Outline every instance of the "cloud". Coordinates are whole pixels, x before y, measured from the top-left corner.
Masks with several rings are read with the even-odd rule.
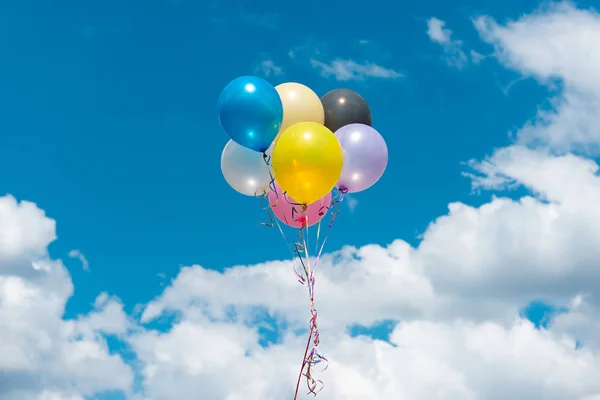
[[[451,44],[452,42],[451,37],[452,31],[448,29],[444,29],[445,22],[437,18],[433,17],[427,21],[428,29],[427,33],[431,40],[437,43],[444,45]]]
[[[392,69],[386,68],[376,64],[367,62],[363,63],[358,63],[352,60],[335,59],[329,63],[322,62],[312,58],[310,61],[313,67],[320,71],[321,75],[325,77],[332,77],[338,81],[363,80],[367,78],[392,79],[397,79],[403,77],[402,74]]]
[[[427,34],[432,41],[442,46],[445,53],[445,59],[448,64],[461,69],[468,62],[468,58],[462,48],[463,44],[462,41],[454,39],[452,37],[453,32],[445,27],[446,23],[438,18],[432,17],[427,22]],[[474,52],[470,52],[475,63],[479,62],[484,58],[481,54]]]
[[[332,50],[338,51],[339,49],[331,49],[331,45],[325,41],[309,38],[304,44],[293,47],[288,53],[289,58],[300,65],[310,64],[311,67],[320,73],[323,77],[332,78],[338,81],[362,81],[369,78],[382,79],[398,79],[403,77],[402,73],[394,69],[380,65],[379,62],[371,61],[356,61],[356,59],[369,60],[376,60],[389,59],[390,55],[383,47],[376,42],[369,40],[359,40],[353,43],[352,57],[346,57],[332,56]]]
[[[416,320],[400,324],[391,335],[391,343],[344,336],[331,337],[326,350],[333,361],[325,376],[325,390],[318,395],[324,399],[354,399],[375,398],[384,400],[437,398],[443,400],[468,399],[530,399],[533,393],[547,399],[579,399],[600,389],[596,376],[600,363],[597,353],[584,349],[576,349],[576,343],[549,332],[537,330],[528,321],[518,320],[506,327],[493,323],[478,323],[460,322],[447,323]],[[297,354],[292,350],[302,348],[301,338],[287,336],[283,343],[266,348],[256,346],[256,333],[244,328],[197,321],[180,323],[167,334],[150,333],[137,338],[134,346],[147,368],[144,383],[149,397],[153,399],[192,399],[200,392],[206,400],[229,398],[234,399],[278,399],[291,397],[297,368]],[[191,342],[199,344],[193,348],[184,345]]]
[[[345,201],[348,208],[351,213],[354,213],[359,202],[356,198],[350,195],[346,195],[345,197]]]
[[[37,400],[86,400],[82,397],[77,395],[70,395],[62,393],[49,391],[45,391],[44,390]]]
[[[64,320],[65,304],[73,292],[73,286],[67,271],[60,261],[50,259],[47,254],[47,245],[55,239],[55,221],[45,216],[44,212],[29,202],[18,202],[11,196],[0,197],[0,316],[0,355],[0,398],[8,400],[61,399],[73,400],[107,390],[119,390],[128,391],[132,383],[133,373],[120,357],[109,352],[103,332],[110,334],[124,332],[124,322],[128,319],[122,311],[122,305],[115,299],[107,299],[91,313],[74,320]]]
[[[277,65],[271,60],[263,60],[255,69],[255,71],[265,76],[266,77],[279,76],[283,74],[283,68]]]
[[[44,257],[47,253],[46,244],[56,239],[55,230],[55,221],[44,217],[44,212],[36,207],[34,203],[28,202],[24,202],[18,203],[14,197],[10,196],[0,197],[0,226],[3,232],[0,236],[0,254],[3,260],[9,261],[18,259],[26,254],[33,258],[38,257]],[[0,274],[4,268],[0,266]]]
[[[564,2],[547,5],[530,14],[501,25],[489,16],[480,16],[473,21],[483,40],[494,46],[495,56],[502,64],[528,77],[532,77],[549,88],[554,94],[550,101],[550,107],[545,107],[540,110],[536,119],[526,124],[519,133],[518,138],[521,143],[550,149],[561,152],[580,151],[596,155],[600,149],[600,83],[597,72],[600,68],[600,48],[596,45],[600,40],[600,14],[593,10],[578,9],[571,3]]]
[[[73,250],[72,250],[68,253],[69,257],[79,259],[82,265],[82,267],[85,271],[89,271],[89,262],[80,250],[75,249]]]
[[[478,64],[482,62],[482,61],[487,57],[473,50],[471,50],[470,53],[471,59],[474,64]]]

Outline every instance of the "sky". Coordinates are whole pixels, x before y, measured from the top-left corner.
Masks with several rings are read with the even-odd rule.
[[[279,2],[168,0],[82,2],[21,0],[0,2],[0,198],[0,400],[291,400],[306,339],[308,315],[307,290],[297,283],[287,248],[276,230],[257,226],[265,217],[258,200],[238,194],[227,185],[220,171],[220,154],[228,139],[217,121],[217,99],[225,84],[241,75],[259,75],[273,84],[300,82],[321,95],[338,87],[358,91],[370,104],[374,126],[386,140],[389,152],[388,170],[376,185],[347,199],[330,234],[315,278],[322,353],[331,363],[318,377],[326,384],[318,399],[443,400],[600,400],[600,302],[598,293],[600,246],[600,180],[597,169],[600,146],[600,14],[591,8],[594,2],[474,1],[369,2],[347,1],[289,3]]]

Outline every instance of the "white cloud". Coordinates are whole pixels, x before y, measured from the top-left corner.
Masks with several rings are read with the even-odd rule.
[[[462,48],[463,44],[462,41],[452,38],[453,32],[449,29],[445,28],[446,23],[438,18],[432,17],[427,22],[427,34],[432,41],[442,46],[444,50],[446,62],[450,65],[461,69],[468,61],[467,55],[465,53]],[[477,63],[481,61],[483,57],[479,53],[471,52],[474,61]]]
[[[444,45],[450,44],[452,41],[451,37],[452,35],[452,31],[444,28],[445,22],[437,18],[433,17],[427,21],[428,28],[427,33],[431,40],[437,43]]]
[[[44,391],[37,400],[84,400],[84,398],[80,396],[76,395],[69,395],[62,393],[46,391]]]
[[[478,64],[482,62],[482,61],[487,57],[473,50],[471,50],[470,53],[471,59],[474,64]]]
[[[392,68],[386,67],[370,61],[356,61],[357,58],[364,60],[372,59],[372,57],[383,58],[389,58],[388,52],[375,42],[363,39],[357,41],[358,46],[354,48],[359,56],[346,58],[332,56],[330,46],[327,42],[318,40],[311,38],[304,45],[296,46],[288,52],[288,56],[299,64],[310,63],[311,67],[320,73],[321,77],[332,78],[338,81],[362,81],[369,78],[380,79],[398,79],[404,76],[402,73]]]
[[[283,68],[277,65],[271,60],[263,60],[256,68],[256,72],[261,74],[267,77],[278,76],[283,75]]]
[[[482,38],[495,47],[495,56],[506,66],[536,79],[557,92],[551,101],[551,107],[540,110],[536,120],[526,125],[518,135],[522,143],[548,146],[559,151],[578,150],[596,154],[600,148],[600,82],[597,71],[600,70],[600,49],[597,44],[600,40],[600,16],[595,10],[582,10],[567,2],[549,4],[532,13],[502,25],[489,16],[482,16],[475,19],[474,23]],[[561,83],[557,91],[556,82]]]
[[[310,60],[312,66],[320,71],[321,75],[325,77],[332,77],[339,81],[362,80],[366,78],[395,79],[400,78],[404,75],[396,71],[373,63],[358,63],[352,60],[335,59],[329,63],[325,63],[314,59]]]
[[[75,249],[73,250],[72,250],[68,253],[69,257],[79,259],[82,265],[82,267],[85,271],[89,271],[89,263],[87,259],[84,255],[80,250]]]
[[[599,354],[586,349],[577,349],[574,341],[547,331],[538,331],[528,322],[518,320],[507,326],[491,323],[452,322],[448,323],[415,320],[398,325],[390,337],[395,347],[387,343],[363,338],[352,338],[340,334],[328,336],[327,351],[332,362],[327,372],[318,375],[325,380],[325,387],[318,397],[324,399],[354,399],[375,398],[384,400],[437,398],[442,400],[467,399],[530,399],[533,393],[549,400],[577,399],[600,392],[600,384],[596,379],[600,361]],[[200,392],[206,400],[225,399],[272,399],[291,398],[298,365],[297,350],[302,348],[302,339],[289,334],[281,344],[264,349],[256,345],[256,333],[244,327],[196,321],[182,322],[166,334],[149,333],[135,339],[134,346],[146,366],[144,372],[146,396],[155,400],[192,399]],[[198,343],[193,348],[187,343]]]
[[[109,353],[105,339],[98,333],[103,330],[114,332],[119,330],[118,324],[123,323],[124,314],[114,309],[119,307],[114,299],[105,303],[95,312],[76,320],[64,321],[65,303],[72,294],[73,288],[68,272],[60,261],[50,260],[47,255],[47,245],[55,239],[55,222],[47,217],[33,203],[25,202],[18,203],[12,196],[0,198],[0,292],[0,355],[0,398],[8,400],[59,399],[72,400],[108,389],[128,390],[132,382],[132,371],[123,362],[120,357]]]
[[[349,211],[353,214],[355,210],[359,203],[358,199],[350,195],[346,194],[345,197],[345,202],[347,206]]]
[[[575,336],[580,342],[584,344],[586,348],[593,349],[600,352],[600,337],[597,332],[600,332],[600,312],[598,307],[585,300],[585,296],[581,296],[581,303],[571,312],[562,314],[556,317],[552,325],[553,330],[560,333],[568,333]]]
[[[48,252],[45,245],[55,239],[55,221],[47,218],[46,219],[43,211],[39,209],[32,202],[24,202],[18,203],[14,197],[10,196],[5,196],[0,198],[0,254],[2,259],[9,262],[26,254],[30,257],[44,256]],[[8,268],[8,264],[4,264],[4,268]],[[0,273],[4,271],[0,265]]]

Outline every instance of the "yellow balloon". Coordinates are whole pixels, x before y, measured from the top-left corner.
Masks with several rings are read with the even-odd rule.
[[[279,85],[275,87],[281,99],[283,106],[283,120],[279,132],[281,133],[294,124],[302,122],[314,122],[323,125],[325,116],[324,109],[320,99],[316,93],[306,86],[295,82],[287,82]]]
[[[343,164],[343,153],[342,148],[336,136],[329,129],[322,125],[314,122],[303,122],[291,126],[280,134],[273,150],[271,161],[275,179],[281,188],[292,198],[300,204],[310,204],[322,198],[334,188],[341,175]]]

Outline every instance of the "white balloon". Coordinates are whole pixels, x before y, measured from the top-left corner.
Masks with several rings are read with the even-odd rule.
[[[230,139],[223,150],[221,160],[221,167],[223,175],[228,184],[235,190],[242,194],[249,196],[259,196],[269,191],[269,185],[271,181],[271,176],[269,172],[269,168],[265,162],[263,154],[247,148],[243,147]]]

